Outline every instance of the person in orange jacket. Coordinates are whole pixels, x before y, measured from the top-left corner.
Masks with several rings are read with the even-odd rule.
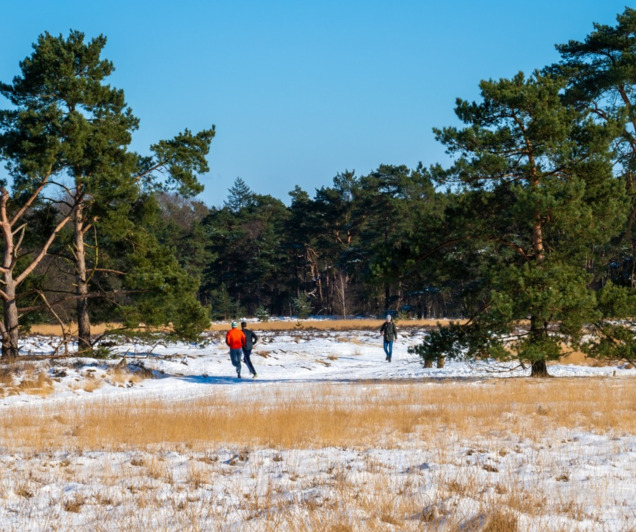
[[[232,322],[231,326],[232,328],[226,333],[226,343],[230,349],[230,357],[233,365],[236,369],[238,378],[241,379],[241,359],[243,351],[242,350],[246,343],[246,338],[243,332],[239,330],[236,322]]]

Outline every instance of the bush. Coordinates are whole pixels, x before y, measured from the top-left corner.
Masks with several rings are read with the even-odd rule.
[[[265,308],[261,306],[260,306],[256,309],[255,316],[260,322],[268,322],[270,318],[269,314]]]
[[[293,305],[296,315],[300,319],[306,319],[311,313],[312,308],[310,299],[308,295],[304,293],[301,293],[298,298],[293,298]]]
[[[438,326],[437,330],[432,331],[427,335],[422,343],[408,348],[408,352],[419,355],[425,367],[432,367],[432,363],[436,361],[438,367],[443,367],[447,356],[453,358],[461,356],[462,346],[462,342],[461,329],[453,324],[446,327]]]

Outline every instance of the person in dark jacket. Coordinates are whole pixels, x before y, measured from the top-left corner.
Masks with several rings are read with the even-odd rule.
[[[393,341],[397,339],[397,332],[395,324],[391,321],[391,315],[387,315],[386,320],[381,327],[380,332],[383,336],[384,340],[384,349],[386,356],[386,360],[391,363],[392,357],[392,351]]]
[[[247,328],[247,324],[244,320],[241,324],[243,334],[245,335],[246,340],[245,344],[242,348],[243,352],[243,360],[246,365],[251,373],[253,378],[257,378],[257,374],[254,368],[250,358],[253,347],[257,342],[258,338],[256,334],[252,331]]]

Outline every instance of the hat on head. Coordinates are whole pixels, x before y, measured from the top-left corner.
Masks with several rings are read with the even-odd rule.
[[[246,321],[243,321],[242,320],[241,325],[243,328],[247,327],[247,323]]]
[[[389,313],[386,317],[386,321],[391,321],[392,318],[390,314]]]
[[[237,324],[234,320],[231,324],[232,329],[233,328],[236,328],[237,326]]]

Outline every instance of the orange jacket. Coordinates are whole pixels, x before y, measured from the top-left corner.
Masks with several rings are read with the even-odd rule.
[[[246,338],[243,332],[236,328],[234,328],[227,332],[226,337],[226,344],[232,349],[240,349],[246,345]]]

